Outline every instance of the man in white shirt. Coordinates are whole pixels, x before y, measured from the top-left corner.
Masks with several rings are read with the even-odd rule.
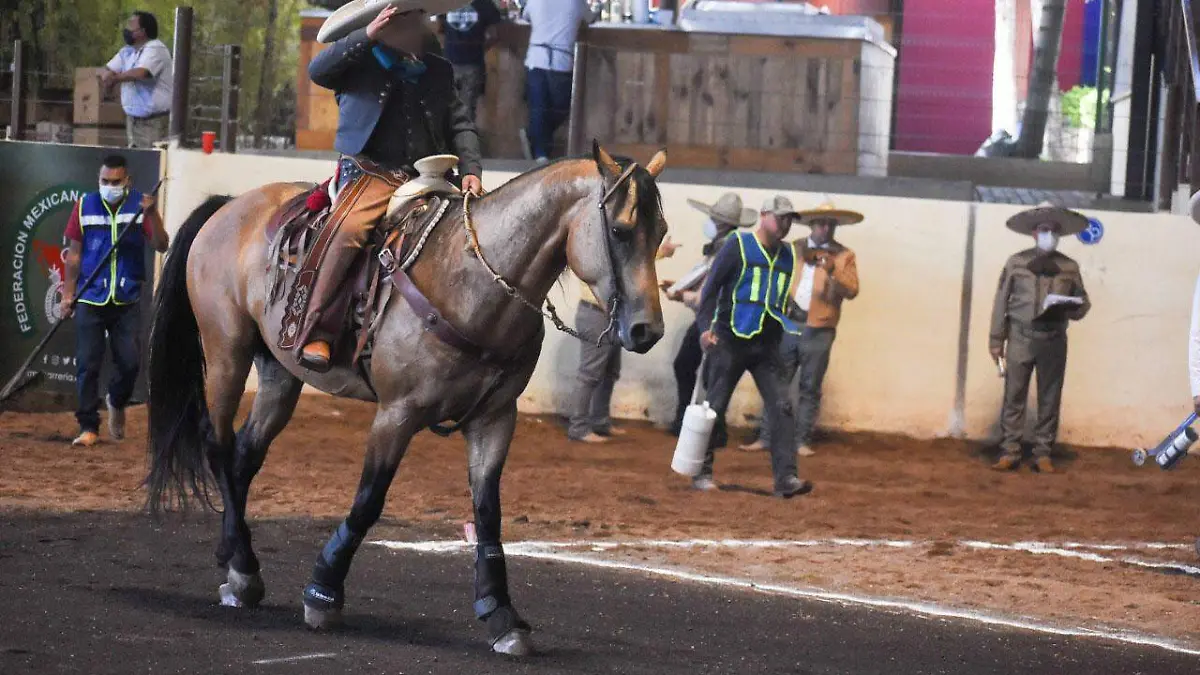
[[[1198,277],[1194,294],[1193,301],[1188,347],[1190,392],[1192,397],[1192,404],[1195,411],[1200,415],[1200,277]],[[1190,202],[1190,215],[1195,222],[1200,224],[1200,190],[1192,195]]]
[[[173,89],[173,65],[170,50],[158,39],[158,25],[154,14],[138,11],[132,14],[123,33],[126,44],[107,64],[101,79],[105,87],[120,83],[122,106],[125,112],[128,148],[152,148],[154,143],[167,139],[169,118]]]
[[[522,15],[531,25],[530,41],[525,62],[527,71],[526,87],[529,112],[528,136],[532,155],[539,164],[546,163],[550,155],[554,133],[569,118],[575,45],[580,27],[584,22],[591,23],[598,17],[589,7],[587,0],[528,0]]]

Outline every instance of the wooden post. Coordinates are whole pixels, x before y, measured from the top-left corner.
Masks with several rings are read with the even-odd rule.
[[[12,140],[21,140],[24,136],[24,131],[26,124],[26,106],[25,95],[27,90],[26,63],[26,50],[24,40],[14,40],[13,50],[11,102],[11,111],[9,137]]]
[[[190,6],[181,6],[176,8],[175,16],[173,62],[173,95],[169,120],[169,139],[176,142],[184,146],[187,128],[188,108],[188,94],[192,48],[193,10]]]
[[[223,50],[223,63],[221,117],[219,139],[221,152],[230,153],[235,153],[237,149],[238,119],[238,104],[240,89],[241,46],[237,45],[224,45]]]
[[[587,71],[588,45],[586,41],[587,31],[585,27],[575,45],[572,81],[572,91],[568,125],[568,145],[567,154],[571,156],[581,155],[586,152],[587,145],[585,136],[587,122],[585,113],[586,99],[586,75]]]

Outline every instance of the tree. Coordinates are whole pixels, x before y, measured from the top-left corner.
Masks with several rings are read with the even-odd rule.
[[[1066,0],[1042,0],[1041,19],[1035,41],[1033,63],[1022,120],[1021,129],[1016,148],[1015,156],[1037,159],[1042,153],[1051,97],[1056,81],[1057,65],[1061,46],[1066,6]]]
[[[273,84],[272,78],[273,74],[272,68],[275,56],[275,34],[278,17],[278,0],[268,0],[267,18],[260,70],[260,77],[258,91],[255,104],[256,112],[254,134],[254,143],[257,148],[262,145],[262,138],[270,116],[270,109],[267,103]]]

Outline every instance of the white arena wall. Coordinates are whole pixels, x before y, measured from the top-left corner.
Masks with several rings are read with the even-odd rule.
[[[821,425],[842,429],[901,433],[921,438],[955,435],[989,439],[994,433],[1003,386],[987,353],[987,329],[996,282],[1005,257],[1031,243],[1004,228],[1004,220],[1019,207],[951,201],[855,195],[831,195],[837,203],[865,213],[865,223],[840,230],[838,238],[858,253],[862,293],[846,305],[827,379]],[[1087,319],[1072,326],[1061,439],[1074,444],[1131,446],[1156,442],[1188,413],[1186,344],[1191,296],[1198,268],[1193,252],[1200,251],[1200,228],[1183,216],[1088,211],[1103,222],[1107,232],[1100,245],[1084,246],[1073,238],[1062,241],[1062,250],[1080,261],[1094,307]],[[333,161],[173,150],[166,154],[165,216],[172,232],[194,208],[211,194],[237,194],[270,181],[322,180],[332,171]],[[665,424],[673,413],[675,398],[672,360],[692,314],[682,306],[667,302],[667,337],[647,355],[623,354],[622,376],[614,394],[614,415]],[[659,263],[660,278],[677,279],[697,261],[703,241],[703,215],[686,205],[688,197],[713,202],[725,187],[671,182],[670,168],[659,183],[672,238],[682,246],[673,258]],[[550,329],[537,372],[521,400],[521,410],[531,413],[564,413],[578,360],[578,343]],[[760,410],[760,401],[750,377],[743,378],[730,410],[730,423],[739,424]],[[579,288],[568,282],[551,297],[571,322]],[[798,207],[817,204],[826,194],[784,191]],[[773,192],[760,189],[737,190],[752,208]],[[484,178],[492,190],[515,174],[490,171]]]

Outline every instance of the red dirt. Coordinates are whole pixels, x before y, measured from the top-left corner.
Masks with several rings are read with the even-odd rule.
[[[1087,449],[1060,463],[1063,474],[991,473],[976,444],[949,440],[923,441],[887,436],[834,434],[817,447],[819,455],[801,462],[801,476],[815,481],[813,494],[787,501],[762,496],[772,486],[767,456],[728,449],[717,455],[716,478],[734,489],[698,494],[668,468],[675,440],[643,424],[629,424],[628,435],[604,447],[570,443],[554,418],[522,418],[503,479],[505,539],[763,539],[890,538],[922,542],[912,549],[836,548],[615,552],[724,574],[889,597],[915,598],[1083,625],[1106,625],[1178,637],[1200,645],[1200,580],[1123,566],[1014,552],[968,551],[953,544],[961,540],[1119,543],[1145,541],[1190,543],[1200,531],[1200,463],[1187,459],[1176,472],[1134,467],[1125,451]],[[83,449],[68,445],[75,428],[71,415],[4,415],[0,423],[0,508],[136,510],[145,498],[138,486],[145,473],[144,408],[130,411],[130,439]],[[374,406],[323,397],[304,397],[292,424],[276,442],[250,496],[250,516],[343,516],[353,497]],[[423,434],[415,441],[392,488],[384,518],[440,524],[449,537],[471,516],[463,440]],[[1139,557],[1200,565],[1194,551],[1136,552]]]

